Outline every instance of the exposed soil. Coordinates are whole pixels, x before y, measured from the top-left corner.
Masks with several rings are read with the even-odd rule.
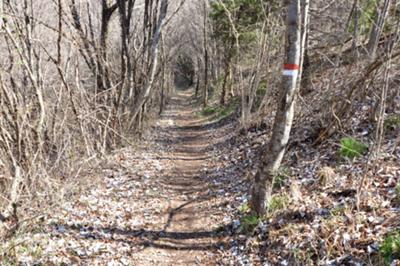
[[[223,143],[233,131],[234,124],[229,122],[211,122],[206,118],[199,116],[193,106],[195,101],[191,91],[177,93],[152,132],[139,143],[138,148],[129,147],[114,153],[88,178],[93,178],[92,184],[81,194],[62,204],[62,211],[51,214],[37,232],[29,234],[21,246],[28,250],[18,250],[19,262],[53,264],[103,265],[215,265],[221,261],[222,256],[226,257],[229,236],[224,228],[230,221],[231,209],[226,208],[230,200],[228,190],[233,186],[221,172],[219,157],[215,156],[217,143]]]
[[[166,167],[160,171],[158,178],[154,178],[150,186],[157,189],[157,201],[159,201],[158,214],[152,216],[152,220],[158,222],[145,229],[149,238],[140,251],[133,256],[133,261],[139,265],[177,265],[216,264],[219,256],[219,250],[227,244],[218,232],[220,223],[224,217],[224,212],[217,206],[221,200],[213,193],[219,188],[208,181],[207,172],[212,171],[212,138],[215,133],[213,127],[206,127],[201,119],[196,118],[193,108],[191,95],[187,93],[182,93],[173,98],[170,106],[161,119],[158,131],[161,133],[158,140],[166,147],[156,159],[163,160]],[[144,198],[138,198],[137,202]]]
[[[388,233],[398,231],[400,209],[397,186],[400,181],[400,148],[390,136],[382,144],[382,156],[372,164],[367,154],[351,160],[342,159],[338,153],[340,138],[314,148],[303,129],[295,124],[283,165],[281,176],[274,193],[274,204],[267,216],[255,221],[248,209],[249,187],[271,131],[272,120],[250,128],[247,132],[239,128],[235,114],[222,117],[202,116],[191,91],[183,91],[171,99],[168,108],[149,133],[134,145],[116,151],[88,174],[83,175],[90,185],[74,185],[83,191],[70,197],[46,216],[32,221],[8,243],[0,244],[0,262],[5,265],[266,265],[384,265],[378,249]],[[360,181],[365,185],[358,193]],[[390,133],[398,136],[399,129]],[[5,253],[8,261],[1,261]],[[356,201],[360,194],[359,209]],[[37,206],[31,206],[31,210],[37,210]]]

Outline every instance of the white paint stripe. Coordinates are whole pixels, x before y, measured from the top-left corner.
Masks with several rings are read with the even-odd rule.
[[[297,76],[298,74],[298,70],[283,70],[283,75],[286,76]]]

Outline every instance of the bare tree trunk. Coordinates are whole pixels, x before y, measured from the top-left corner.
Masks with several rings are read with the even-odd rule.
[[[225,102],[227,87],[231,73],[231,64],[233,55],[233,51],[235,43],[235,39],[232,39],[229,50],[227,52],[225,63],[224,79],[223,81],[221,95],[220,99],[220,103],[221,105],[225,105]]]
[[[165,104],[165,82],[166,70],[167,66],[165,49],[164,39],[165,38],[161,37],[161,49],[162,63],[161,76],[162,74],[161,81],[160,102],[159,111],[159,115],[161,115],[164,110]]]
[[[286,60],[283,73],[282,82],[281,100],[279,102],[273,128],[273,134],[268,145],[268,147],[263,156],[263,160],[259,169],[256,174],[254,184],[252,190],[252,197],[251,201],[252,209],[259,215],[265,214],[267,210],[267,204],[270,199],[272,192],[272,186],[276,172],[279,168],[284,155],[285,149],[289,139],[294,113],[294,109],[297,91],[297,86],[299,67],[301,55],[301,23],[300,17],[301,15],[300,0],[289,0],[286,22]]]
[[[203,42],[204,50],[204,91],[203,106],[206,107],[208,103],[208,63],[209,59],[208,50],[208,42],[207,33],[208,35],[207,28],[207,17],[208,17],[206,0],[204,0],[203,7],[204,17],[203,32],[204,44]]]
[[[259,51],[257,57],[257,62],[252,71],[250,85],[248,89],[243,90],[242,97],[242,123],[245,128],[247,128],[250,119],[252,107],[253,107],[256,94],[258,88],[260,84],[261,74],[262,76],[262,71],[261,71],[267,55],[268,43],[269,40],[268,35],[265,30],[268,22],[267,19],[264,23],[262,30],[262,34],[259,45]],[[269,64],[267,62],[266,66],[269,68]]]
[[[3,0],[0,0],[0,29],[2,29],[3,25],[3,15],[4,11],[3,6]]]
[[[301,33],[300,54],[300,62],[299,67],[300,65],[299,73],[299,77],[302,77],[303,71],[304,60],[304,56],[308,47],[308,42],[307,44],[308,38],[308,30],[309,18],[308,14],[309,8],[309,1],[311,0],[301,0],[301,15]],[[298,84],[300,84],[301,78],[298,79]]]
[[[353,35],[353,40],[352,47],[354,51],[357,51],[357,44],[359,32],[359,14],[360,16],[359,5],[358,0],[355,0],[353,6],[354,17],[353,20],[354,24]]]
[[[146,83],[144,88],[141,93],[138,97],[131,115],[132,115],[131,119],[128,125],[128,129],[130,129],[135,121],[136,118],[143,106],[146,102],[150,94],[153,84],[154,80],[157,70],[158,64],[159,44],[164,23],[168,8],[168,0],[162,0],[161,5],[161,9],[160,14],[152,43],[151,66],[149,77]]]
[[[73,26],[77,31],[83,43],[83,48],[79,48],[80,52],[89,68],[92,72],[96,79],[97,89],[103,90],[107,88],[111,85],[108,71],[104,64],[107,59],[106,48],[109,22],[110,22],[112,14],[115,12],[118,7],[117,3],[110,6],[109,7],[106,0],[102,0],[101,8],[102,8],[101,16],[101,20],[99,42],[100,47],[98,51],[93,51],[92,48],[93,45],[88,38],[87,34],[85,33],[75,0],[71,0],[70,7],[70,11],[72,16],[73,22]],[[92,54],[96,54],[95,59],[93,58]]]
[[[197,64],[196,79],[195,96],[197,97],[199,93],[200,81],[201,80],[200,75],[201,61],[199,57],[197,57]]]
[[[108,89],[111,85],[108,69],[103,62],[107,62],[107,47],[108,29],[111,18],[114,12],[118,8],[118,4],[114,4],[109,7],[106,0],[102,0],[101,26],[100,33],[100,53],[98,59],[97,66],[98,70],[98,74],[97,78],[98,86],[101,90]]]
[[[117,2],[119,11],[121,31],[121,65],[120,82],[118,94],[118,99],[116,108],[117,112],[119,107],[125,98],[129,98],[131,94],[133,78],[133,71],[132,66],[131,57],[129,53],[129,43],[130,27],[132,15],[133,8],[136,0],[128,0],[128,7],[125,0],[118,0]]]
[[[391,1],[392,0],[385,0],[381,9],[380,10],[378,6],[377,12],[371,31],[368,44],[367,45],[367,50],[371,58],[374,59],[378,45],[385,23],[388,13]]]

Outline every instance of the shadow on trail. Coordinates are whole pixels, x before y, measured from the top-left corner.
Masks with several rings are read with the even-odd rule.
[[[198,121],[194,121],[194,125],[176,126],[172,126],[168,127],[168,131],[169,130],[177,132],[188,131],[198,132],[204,130],[208,130],[213,129],[217,130],[222,127],[226,125],[231,123],[233,118],[235,118],[236,114],[234,112],[233,114],[226,116],[222,117],[222,118],[210,121],[207,117],[205,118],[199,118]],[[188,117],[192,117],[193,115],[171,114],[165,114],[162,116],[166,119],[177,120],[184,120]]]
[[[158,145],[154,145],[156,152],[149,151],[149,157],[141,158],[134,155],[129,159],[151,161],[163,160],[162,166],[168,166],[153,172],[147,168],[124,176],[126,182],[132,182],[132,186],[123,186],[124,190],[131,192],[127,201],[140,203],[138,208],[128,215],[126,228],[114,226],[113,215],[106,224],[92,224],[92,220],[87,223],[80,222],[69,225],[64,222],[51,225],[56,236],[62,238],[64,234],[70,234],[79,239],[99,240],[105,242],[125,243],[143,250],[134,255],[146,262],[150,255],[157,260],[164,262],[166,258],[174,263],[182,258],[186,261],[191,261],[196,258],[202,258],[204,262],[209,260],[208,252],[217,254],[220,248],[229,248],[228,236],[232,235],[232,224],[224,225],[229,199],[226,194],[234,194],[238,192],[238,183],[243,181],[236,177],[243,175],[239,166],[228,162],[224,165],[220,156],[225,155],[217,152],[218,147],[225,146],[225,153],[231,152],[229,144],[234,137],[235,123],[232,123],[234,115],[217,119],[213,117],[200,117],[196,114],[200,108],[199,102],[189,91],[178,95],[170,100],[169,104],[156,128],[157,133],[155,141]],[[152,249],[177,250],[168,252],[168,257],[163,257]],[[142,171],[149,171],[151,176],[144,178]],[[116,185],[111,192],[118,191],[121,183]],[[135,225],[129,221],[134,213]],[[112,201],[119,201],[118,196],[114,199],[111,195]],[[156,192],[149,193],[153,188],[157,188]],[[134,186],[140,182],[140,186]]]
[[[227,246],[227,244],[221,241],[209,244],[195,244],[191,243],[186,245],[182,242],[175,242],[172,240],[191,240],[218,237],[226,236],[230,234],[217,230],[211,231],[189,232],[171,232],[147,230],[143,229],[131,230],[127,230],[115,228],[107,228],[87,227],[78,224],[73,226],[63,225],[57,225],[58,227],[62,226],[68,230],[66,231],[75,231],[83,238],[87,239],[100,240],[107,242],[116,242],[129,244],[130,246],[145,247],[153,247],[162,249],[183,250],[211,250]],[[112,239],[103,236],[105,234],[112,234]],[[123,238],[118,238],[118,236],[122,236]],[[156,242],[160,239],[160,243]]]
[[[101,240],[105,242],[116,242],[129,244],[130,246],[145,247],[143,248],[151,247],[170,250],[211,250],[223,247],[227,247],[226,243],[222,241],[218,241],[211,243],[201,243],[201,239],[219,238],[232,235],[230,231],[223,228],[218,228],[214,230],[206,231],[182,232],[170,232],[166,231],[170,224],[172,223],[173,217],[178,211],[191,203],[193,201],[190,201],[170,211],[167,223],[162,230],[132,229],[124,229],[113,227],[96,227],[80,224],[69,225],[65,224],[53,224],[54,229],[58,231],[62,227],[64,232],[56,235],[61,238],[64,233],[76,232],[81,238],[86,239]],[[185,243],[184,240],[197,240],[195,245],[193,242]],[[232,226],[227,224],[226,228],[230,228]]]

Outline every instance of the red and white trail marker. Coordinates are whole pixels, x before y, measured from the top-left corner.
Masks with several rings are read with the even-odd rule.
[[[284,64],[283,75],[286,76],[297,76],[300,68],[300,66],[296,64]]]

